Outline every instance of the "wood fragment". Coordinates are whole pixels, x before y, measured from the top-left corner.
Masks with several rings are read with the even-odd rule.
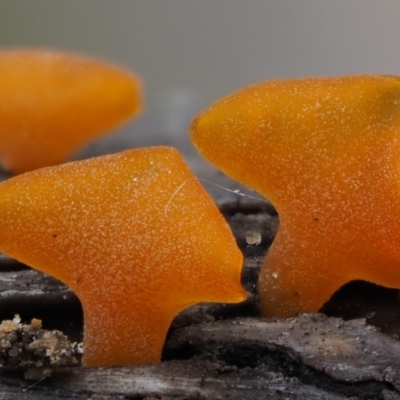
[[[249,366],[257,370],[268,368],[272,365],[287,376],[291,376],[293,370],[297,370],[297,376],[314,375],[314,382],[324,386],[336,386],[336,391],[345,391],[348,395],[361,396],[360,388],[372,387],[377,397],[389,384],[396,394],[400,393],[400,345],[399,341],[381,333],[375,328],[366,324],[364,320],[344,321],[338,318],[330,318],[322,314],[302,314],[297,317],[284,320],[240,319],[187,327],[176,333],[169,343],[169,347],[178,353],[183,351],[191,357],[208,357],[210,353],[230,364],[238,367]],[[353,386],[353,394],[351,388],[344,388],[349,385]]]

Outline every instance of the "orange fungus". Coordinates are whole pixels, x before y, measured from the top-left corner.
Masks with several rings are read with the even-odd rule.
[[[81,146],[105,131],[116,126],[137,113],[141,106],[139,83],[137,78],[127,71],[101,61],[73,54],[44,50],[0,50],[0,160],[5,168],[15,173],[19,173],[45,166],[59,164]]]
[[[298,312],[317,311],[339,287],[351,280],[360,279],[395,288],[400,287],[400,78],[392,76],[350,76],[350,77],[303,79],[266,82],[239,91],[219,101],[195,119],[191,128],[192,140],[203,155],[229,175],[261,192],[275,205],[280,217],[280,226],[276,237],[268,253],[260,275],[258,287],[261,297],[263,315],[288,316]]]
[[[35,170],[0,183],[0,250],[16,259],[63,281],[75,292],[81,301],[84,313],[84,366],[124,365],[159,361],[166,334],[172,320],[182,309],[199,302],[239,302],[245,300],[246,294],[240,283],[242,257],[229,228],[213,201],[204,190],[175,149],[166,147],[157,147],[125,151],[121,153]]]

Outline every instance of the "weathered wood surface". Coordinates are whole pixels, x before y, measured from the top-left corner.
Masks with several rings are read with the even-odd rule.
[[[43,399],[50,400],[70,398],[83,399],[117,398],[126,399],[160,398],[189,399],[223,399],[227,398],[236,400],[251,399],[283,399],[338,400],[344,398],[302,383],[294,378],[286,378],[278,373],[229,368],[225,367],[223,373],[215,368],[215,364],[210,363],[186,361],[171,361],[156,365],[131,368],[95,369],[72,369],[64,371],[56,376],[48,379],[27,390],[28,384],[21,385],[21,381],[13,377],[2,377],[2,386],[7,385],[8,391],[6,399],[10,400],[23,399],[36,400]]]
[[[167,344],[170,355],[190,358],[186,360],[165,361],[161,364],[126,368],[99,368],[90,369],[74,368],[55,371],[52,376],[27,389],[33,383],[25,381],[15,374],[4,374],[0,376],[0,384],[4,399],[37,399],[92,398],[142,398],[158,396],[165,398],[204,399],[349,399],[400,399],[400,343],[357,320],[345,322],[336,318],[329,318],[320,314],[298,316],[294,319],[269,321],[251,318],[196,325],[176,331]]]
[[[379,398],[381,392],[390,387],[396,396],[400,393],[400,345],[399,341],[381,333],[374,327],[366,325],[365,321],[359,319],[346,322],[338,318],[330,318],[322,314],[304,314],[297,317],[284,320],[239,319],[187,327],[176,333],[168,345],[177,351],[180,349],[191,356],[204,357],[211,353],[228,364],[242,368],[246,366],[259,370],[277,370],[288,376],[297,376],[308,382],[313,382],[319,386],[349,395],[365,397],[366,393],[370,392],[371,398]]]
[[[73,293],[70,289],[55,279],[49,276],[34,270],[26,268],[16,271],[8,271],[0,273],[0,301],[7,301],[16,296],[35,298],[35,297],[48,296],[54,295],[62,298]],[[11,261],[6,260],[8,264],[11,264]],[[0,266],[2,265],[2,261],[0,258]],[[3,260],[6,259],[3,255]]]

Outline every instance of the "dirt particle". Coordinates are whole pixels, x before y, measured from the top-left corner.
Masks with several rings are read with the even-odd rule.
[[[31,321],[31,327],[34,329],[41,329],[42,327],[42,320],[35,318],[34,317]]]
[[[246,234],[246,243],[251,246],[257,246],[261,244],[262,238],[261,232],[257,231],[248,231]]]
[[[9,349],[7,353],[9,357],[16,357],[20,354],[19,353],[18,349],[14,348],[10,348],[12,349]]]

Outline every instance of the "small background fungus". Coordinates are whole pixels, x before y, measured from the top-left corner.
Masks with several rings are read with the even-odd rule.
[[[127,71],[102,61],[74,54],[38,49],[36,50],[0,50],[0,160],[5,168],[15,173],[19,173],[63,162],[76,150],[91,139],[112,128],[139,112],[141,105],[139,82],[137,78]]]
[[[341,285],[355,279],[361,279],[390,287],[400,288],[400,197],[399,192],[400,172],[399,155],[400,133],[400,78],[393,76],[353,76],[334,78],[318,78],[265,82],[239,91],[219,101],[195,119],[191,128],[193,142],[203,155],[229,175],[264,194],[275,205],[281,221],[278,233],[267,255],[258,284],[264,315],[288,316],[298,312],[317,311]]]
[[[14,258],[61,280],[75,291],[82,303],[84,314],[84,366],[121,365],[159,361],[166,334],[172,320],[182,309],[199,302],[239,302],[245,300],[246,294],[240,283],[242,264],[242,255],[228,226],[215,204],[199,183],[175,149],[166,147],[139,149],[38,170],[17,176],[0,184],[0,250]]]

